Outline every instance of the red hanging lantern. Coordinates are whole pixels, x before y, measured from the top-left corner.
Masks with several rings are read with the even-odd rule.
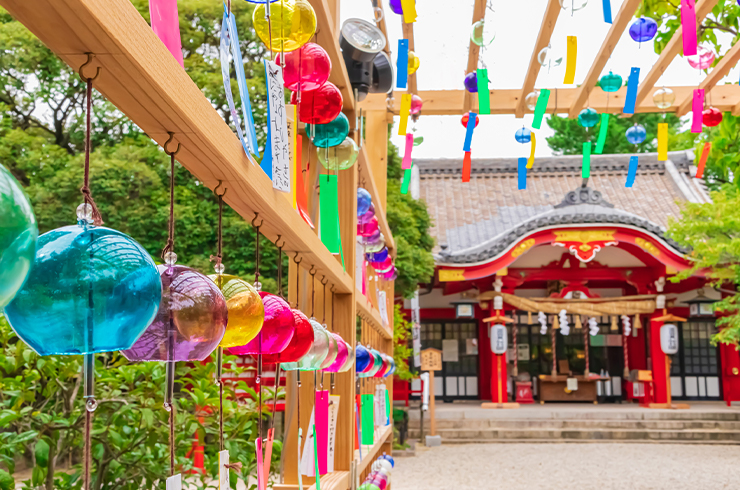
[[[326,83],[332,70],[332,65],[328,55],[322,47],[314,43],[307,43],[297,50],[285,53],[285,66],[283,74],[284,86],[290,90],[295,92],[299,89],[304,92],[316,90]],[[281,64],[282,53],[278,53],[276,63]]]
[[[463,127],[467,128],[467,126],[469,119],[469,113],[467,113],[462,116],[461,122],[463,126]],[[475,128],[476,127],[478,126],[480,121],[480,117],[476,114]]]
[[[710,107],[703,111],[702,120],[703,118],[703,124],[708,127],[715,127],[719,125],[723,119],[723,113],[714,107]]]
[[[308,124],[328,124],[338,116],[342,109],[343,101],[341,93],[337,87],[331,82],[326,82],[322,86],[315,90],[306,92],[301,92],[301,98],[299,118],[301,122]],[[298,104],[297,93],[293,92],[291,96],[291,104]]]

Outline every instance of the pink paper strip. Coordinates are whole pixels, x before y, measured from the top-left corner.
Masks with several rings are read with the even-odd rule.
[[[262,440],[258,437],[256,440],[257,464],[257,472],[258,486],[258,490],[264,490],[265,486],[264,477],[264,463],[262,451]]]
[[[156,34],[182,67],[184,66],[180,33],[177,0],[150,0],[149,6],[152,30]]]
[[[682,0],[681,5],[681,13],[682,35],[684,56],[692,56],[697,54],[697,28],[696,21],[695,0]]]
[[[317,391],[315,397],[315,421],[317,436],[316,440],[318,451],[319,475],[327,474],[329,417],[328,415],[329,409],[329,392],[325,390],[323,391]]]
[[[402,163],[402,170],[410,169],[412,165],[412,161],[411,157],[414,144],[414,138],[412,133],[407,133],[405,143],[405,152],[404,157]]]
[[[703,128],[703,119],[704,97],[704,89],[695,89],[693,93],[693,99],[692,108],[693,114],[691,130],[692,133],[701,133]]]

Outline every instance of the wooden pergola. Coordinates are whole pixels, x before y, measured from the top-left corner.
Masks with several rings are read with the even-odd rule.
[[[310,306],[309,269],[336,294],[333,320],[328,327],[354,346],[357,317],[361,317],[361,341],[384,353],[393,354],[393,282],[379,282],[379,290],[386,292],[389,321],[382,320],[375,290],[364,296],[356,289],[356,190],[359,184],[370,192],[388,248],[395,254],[396,246],[386,218],[387,131],[400,107],[400,97],[388,108],[386,95],[371,95],[357,104],[338,43],[340,0],[310,0],[318,21],[316,40],[328,53],[333,67],[330,79],[342,92],[344,113],[348,116],[355,141],[362,139],[356,121],[361,113],[365,118],[365,141],[355,167],[339,172],[339,214],[344,265],[327,250],[315,232],[305,224],[286,195],[274,190],[270,180],[243,150],[238,138],[167,50],[129,0],[0,0],[4,7],[75,71],[94,53],[93,69],[102,68],[93,86],[161,146],[171,131],[182,146],[177,161],[212,190],[222,181],[228,190],[224,201],[249,222],[257,214],[265,221],[260,231],[274,243],[279,235],[286,244],[283,250],[300,257],[300,298],[292,281],[288,299],[307,311]],[[335,453],[335,471],[321,480],[322,490],[351,488],[350,474],[363,478],[379,453],[391,453],[392,427],[387,427],[359,458],[354,441],[356,380],[354,370],[337,375],[334,393],[341,396]],[[639,6],[640,0],[625,0],[584,82],[579,87],[552,91],[547,111],[576,117],[588,101],[598,112],[619,112],[626,89],[609,95],[594,87],[613,49]],[[490,91],[491,114],[528,114],[524,99],[534,88],[541,67],[536,56],[549,42],[561,12],[559,0],[548,0],[522,87]],[[314,376],[304,376],[302,389],[296,393],[294,372],[290,374],[287,382],[285,460],[283,480],[275,489],[292,490],[298,489],[296,420],[296,402],[301,399],[300,426],[307,429],[314,400]],[[417,92],[417,74],[409,76],[408,92],[420,95],[424,101],[422,115],[457,115],[478,110],[478,98],[462,90]],[[718,109],[740,115],[740,86],[716,85],[740,58],[740,44],[734,46],[701,83]],[[650,98],[657,80],[681,50],[680,28],[639,87],[636,112],[660,112]],[[665,110],[681,115],[688,111],[694,87],[673,87],[677,103]],[[718,0],[698,0],[696,18],[701,22]],[[480,48],[470,42],[467,72],[477,69]],[[473,22],[485,18],[486,0],[475,0]],[[316,153],[305,137],[302,151],[304,167],[309,158],[316,163]],[[401,22],[411,50],[415,49],[413,25]],[[307,191],[318,181],[319,165],[312,165],[307,180]],[[360,387],[360,393],[374,393],[376,381],[366,380]],[[310,212],[316,213],[317,200],[314,192],[308,192]],[[322,288],[317,288],[317,316],[323,312]],[[385,33],[387,17],[377,23]],[[304,477],[303,481],[308,489],[314,480]],[[383,12],[383,0],[372,2]],[[296,265],[291,261],[291,277],[295,277]],[[392,394],[392,378],[385,380]],[[328,387],[328,378],[318,380]]]

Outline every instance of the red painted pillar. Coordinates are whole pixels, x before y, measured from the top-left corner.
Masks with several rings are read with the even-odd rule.
[[[507,382],[507,368],[506,355],[500,355],[492,354],[492,358],[491,395],[493,403],[508,403]]]
[[[663,325],[663,321],[656,321],[652,319],[663,315],[662,311],[657,311],[651,316],[650,325],[650,349],[652,365],[653,384],[654,388],[653,403],[667,403],[667,389],[666,356],[661,349],[660,342],[660,329]]]

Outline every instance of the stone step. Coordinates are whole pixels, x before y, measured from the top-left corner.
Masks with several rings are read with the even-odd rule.
[[[494,428],[498,429],[515,428],[583,429],[640,429],[675,430],[698,429],[732,431],[740,431],[740,422],[730,421],[696,420],[622,420],[606,419],[602,420],[590,419],[554,420],[550,419],[465,419],[455,420],[443,419],[437,421],[437,428],[442,429],[479,429]],[[409,430],[419,429],[419,424],[418,420],[409,422]],[[425,420],[425,426],[429,428],[429,421]]]
[[[651,410],[645,409],[625,411],[595,409],[591,411],[571,411],[567,410],[548,412],[544,411],[531,416],[532,419],[541,420],[568,420],[572,419],[585,420],[589,419],[594,420],[697,420],[740,422],[740,412],[706,412],[691,410]],[[512,412],[501,412],[494,410],[487,411],[483,414],[474,411],[472,416],[462,411],[437,411],[437,421],[448,420],[499,420],[503,418],[516,419],[516,415],[507,415]],[[419,423],[419,409],[412,409],[408,411],[410,423]],[[532,412],[532,406],[524,406],[520,411],[527,411],[529,416]],[[424,420],[429,420],[427,414]]]
[[[629,442],[638,441],[672,441],[676,442],[695,441],[726,441],[740,444],[740,431],[728,431],[695,429],[678,431],[674,430],[636,429],[631,430],[615,429],[542,429],[538,428],[500,429],[489,428],[476,430],[454,429],[438,429],[436,434],[441,435],[443,443],[449,441],[491,441],[514,440],[520,441],[539,440],[548,440],[599,441],[608,440]],[[408,437],[419,437],[412,430]]]
[[[682,445],[688,444],[699,445],[726,445],[728,446],[740,444],[739,442],[730,440],[689,440],[677,441],[669,439],[657,440],[647,439],[624,441],[626,440],[612,439],[587,440],[577,439],[498,439],[494,441],[482,439],[477,440],[463,439],[443,439],[441,443],[445,445],[466,444],[560,444],[566,443],[583,444],[591,443],[596,444],[614,443],[615,444],[634,443],[639,444],[675,444],[679,443]]]

